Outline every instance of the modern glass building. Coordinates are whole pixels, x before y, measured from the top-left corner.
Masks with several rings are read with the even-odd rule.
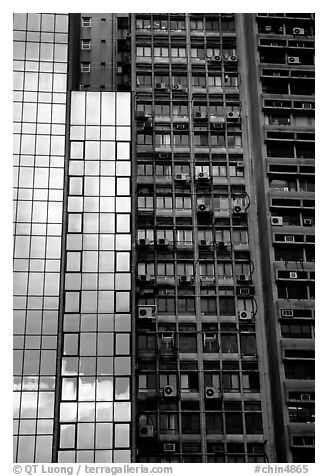
[[[313,80],[314,14],[14,14],[14,396],[14,460],[18,462],[314,462],[314,251],[314,91]]]

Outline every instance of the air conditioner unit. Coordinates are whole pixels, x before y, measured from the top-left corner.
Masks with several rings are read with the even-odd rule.
[[[301,393],[300,396],[300,400],[304,401],[308,401],[311,400],[311,395],[308,393]]]
[[[198,211],[201,212],[207,212],[209,211],[206,205],[204,204],[199,204],[198,207]]]
[[[220,241],[216,243],[218,249],[224,250],[225,249],[231,244],[226,242]]]
[[[237,295],[242,296],[249,296],[253,294],[252,289],[251,287],[241,287],[237,288]]]
[[[252,318],[251,312],[247,311],[243,310],[245,311],[242,311],[238,312],[238,316],[240,320],[251,320]]]
[[[218,390],[213,387],[206,387],[205,390],[205,398],[208,399],[212,399],[217,398],[219,397],[219,393]]]
[[[224,123],[222,122],[212,122],[210,125],[211,129],[214,130],[222,130],[224,127]]]
[[[141,246],[148,246],[150,244],[150,240],[148,239],[139,239],[138,241],[138,245]]]
[[[244,168],[244,163],[242,161],[238,161],[236,164],[237,168],[241,168],[240,169]]]
[[[150,438],[154,437],[154,429],[153,425],[143,425],[139,426],[139,436],[142,438]]]
[[[283,187],[283,191],[289,191],[289,187]]]
[[[297,27],[293,28],[293,35],[305,35],[305,29],[303,28],[302,28]]]
[[[150,280],[149,276],[147,275],[138,275],[138,280],[144,282],[149,282]]]
[[[136,111],[135,115],[136,119],[143,119],[141,120],[147,119],[151,117],[150,113],[149,113],[145,111]]]
[[[249,283],[250,281],[250,277],[248,275],[244,274],[240,274],[237,279],[237,282],[240,283]]]
[[[174,452],[176,451],[176,447],[175,443],[164,443],[163,446],[163,452]]]
[[[297,279],[298,277],[298,273],[296,272],[290,272],[289,275],[290,278],[293,279]]]
[[[300,60],[299,57],[290,56],[287,58],[288,64],[300,64]]]
[[[312,219],[310,218],[306,218],[304,219],[303,220],[303,225],[306,226],[312,226]]]
[[[206,114],[203,112],[195,112],[193,115],[194,118],[197,119],[206,119]]]
[[[183,86],[180,84],[177,84],[173,85],[173,90],[177,91],[181,91],[183,90]]]
[[[208,172],[199,172],[197,175],[197,180],[209,180],[210,177],[209,176]]]
[[[177,173],[179,174],[175,174],[175,180],[178,181],[185,182],[190,180],[190,175],[188,174],[183,174]]]
[[[236,111],[231,111],[227,113],[227,119],[234,120],[239,119],[240,117],[240,113]]]
[[[156,83],[155,85],[155,89],[160,90],[166,90],[167,88],[166,84],[164,83]]]
[[[284,237],[284,241],[287,242],[295,242],[295,237],[291,235],[285,235]]]
[[[156,310],[155,306],[138,306],[138,318],[143,319],[151,319],[155,317],[155,310]]]
[[[161,246],[167,246],[168,244],[168,240],[164,238],[160,238],[157,240],[157,244]]]
[[[177,395],[177,391],[175,387],[170,385],[165,385],[163,389],[163,396],[168,398],[173,397],[175,397]]]
[[[313,109],[313,103],[309,103],[305,102],[307,103],[302,103],[302,108],[305,109]]]
[[[279,216],[272,216],[271,219],[271,225],[279,226],[283,225],[283,218]]]
[[[228,57],[227,61],[230,62],[237,62],[237,57],[234,55],[232,55]]]
[[[274,31],[273,30],[273,26],[271,25],[265,25],[265,31],[268,32]]]
[[[216,55],[212,57],[211,56],[211,61],[214,62],[220,62],[222,61],[222,57],[220,55]]]
[[[208,241],[204,239],[200,239],[202,240],[199,240],[198,244],[200,245],[198,246],[204,247],[208,247],[210,245],[209,241]]]
[[[281,317],[285,317],[292,318],[294,316],[294,312],[293,309],[281,309],[280,311]]]
[[[246,212],[245,211],[245,210],[242,206],[238,205],[237,205],[235,206],[234,206],[232,211],[233,211],[234,214],[238,214]]]
[[[170,153],[166,152],[159,152],[158,154],[157,152],[157,157],[160,159],[166,159],[170,158]]]
[[[179,277],[179,283],[181,284],[185,284],[192,283],[192,276],[187,275],[183,275]]]
[[[176,124],[175,129],[178,130],[185,130],[186,128],[186,124],[180,123],[182,124],[177,123],[179,124]]]

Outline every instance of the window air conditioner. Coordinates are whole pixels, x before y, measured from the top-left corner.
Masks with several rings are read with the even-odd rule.
[[[195,112],[193,115],[194,118],[197,119],[206,119],[206,114],[203,112]]]
[[[138,309],[138,318],[143,319],[151,319],[155,317],[155,306],[139,306]]]
[[[183,86],[180,84],[177,84],[173,85],[173,90],[177,91],[181,91],[183,90]]]
[[[287,242],[295,242],[295,237],[291,235],[285,235],[284,237],[284,241]]]
[[[145,239],[143,238],[138,240],[138,245],[141,246],[148,246],[150,244],[150,240],[149,239]]]
[[[243,310],[245,311],[240,311],[238,314],[239,319],[242,320],[251,320],[252,316],[250,312]]]
[[[138,275],[138,280],[144,282],[149,282],[150,280],[149,276],[147,275]]]
[[[216,55],[212,57],[211,56],[211,61],[216,62],[220,62],[222,61],[222,57],[220,55]]]
[[[240,283],[246,283],[246,284],[250,282],[250,277],[248,275],[244,274],[240,274],[237,279],[237,282]]]
[[[206,239],[201,239],[199,242],[199,246],[204,247],[208,247],[210,245],[209,241],[205,240]]]
[[[228,57],[227,61],[230,62],[237,62],[237,57],[234,55],[232,55]]]
[[[300,396],[300,400],[305,401],[311,400],[311,395],[308,393],[301,393]]]
[[[236,164],[237,168],[241,168],[240,169],[244,168],[244,163],[242,161],[238,161]]]
[[[155,85],[155,89],[160,90],[166,90],[166,88],[167,88],[165,83],[156,83]]]
[[[305,35],[305,29],[303,28],[302,28],[297,27],[293,28],[293,35]]]
[[[176,124],[175,129],[178,130],[184,130],[186,129],[186,125],[182,123],[181,124],[177,123],[179,124]]]
[[[294,315],[293,309],[281,309],[280,311],[281,317],[285,317],[292,318]]]
[[[298,57],[290,56],[287,58],[288,64],[300,64],[300,58]]]
[[[206,205],[204,204],[199,204],[198,207],[198,211],[201,212],[207,212],[209,211]]]
[[[164,443],[163,446],[163,452],[174,452],[176,451],[176,447],[175,443]]]
[[[306,226],[311,226],[312,224],[312,219],[308,218],[304,218],[306,219],[303,219],[303,225]]]
[[[242,296],[251,296],[253,294],[253,290],[252,287],[248,286],[246,287],[241,287],[237,288],[237,295]]]
[[[189,174],[184,174],[178,173],[176,174],[175,175],[175,180],[178,181],[185,182],[189,180],[190,178]]]
[[[242,206],[238,205],[237,205],[233,207],[233,213],[236,214],[244,213],[245,211],[245,210]]]
[[[205,390],[205,398],[208,399],[212,399],[217,398],[219,397],[219,393],[218,390],[212,387],[206,387]]]
[[[192,283],[192,277],[188,275],[183,275],[179,277],[179,283],[184,284]]]
[[[279,226],[283,225],[283,218],[279,216],[272,216],[271,219],[271,224],[276,226],[280,225]]]
[[[241,118],[240,117],[240,113],[236,111],[231,111],[227,113],[227,119],[233,120]]]
[[[165,238],[160,238],[157,240],[157,244],[161,246],[167,246],[168,244],[168,240]]]
[[[298,277],[298,273],[296,272],[290,272],[289,275],[290,278],[293,279],[297,279]]]
[[[139,436],[142,438],[150,438],[154,437],[154,429],[153,425],[140,425],[139,428]]]
[[[163,389],[163,396],[166,397],[175,397],[177,394],[176,388],[170,385],[165,385]]]
[[[208,172],[199,172],[197,175],[197,179],[200,180],[209,180],[210,177],[209,176]]]

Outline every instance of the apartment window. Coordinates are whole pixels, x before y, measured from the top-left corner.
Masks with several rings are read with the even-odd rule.
[[[136,51],[137,49],[137,57],[151,57],[151,47],[141,46],[137,46]]]
[[[148,163],[146,164],[138,164],[137,168],[137,172],[138,176],[153,176],[153,165]]]
[[[154,57],[169,57],[169,49],[166,47],[156,47],[155,45],[154,50]]]
[[[178,31],[185,30],[185,21],[183,20],[170,20],[170,29],[174,31]]]
[[[171,144],[171,136],[168,134],[156,134],[155,137],[155,145],[164,146],[170,146]]]
[[[173,413],[160,413],[160,432],[164,434],[173,434],[178,433],[178,415]]]
[[[82,40],[82,50],[90,50],[90,42],[91,44],[90,40],[84,40],[86,39]]]
[[[194,137],[195,139],[195,145],[198,146],[208,146],[208,137],[207,133],[199,134],[200,133],[195,133]]]
[[[186,105],[173,104],[172,107],[172,114],[175,116],[188,116],[188,106]]]
[[[156,200],[156,206],[158,210],[172,210],[172,197],[157,197]]]
[[[207,48],[206,52],[206,56],[210,58],[211,57],[216,56],[220,56],[221,50],[220,52],[220,48],[212,47],[208,48]]]
[[[81,63],[81,72],[84,73],[89,73],[90,71],[90,63],[84,62],[85,63]]]
[[[138,349],[141,350],[155,350],[156,346],[156,341],[155,334],[145,334],[143,335],[139,335],[138,338]]]
[[[150,134],[138,134],[137,137],[137,144],[140,145],[152,145],[153,141],[153,136]]]
[[[166,19],[154,19],[153,22],[153,29],[156,31],[161,31],[159,30],[166,31],[168,30],[168,20]]]
[[[206,20],[205,26],[206,30],[213,31],[219,32],[218,31],[220,30],[219,25],[219,21],[217,20]]]
[[[188,146],[189,144],[189,134],[174,134],[173,137],[173,144],[176,146]]]
[[[192,47],[191,50],[191,58],[205,59],[205,55],[204,46],[202,47]]]
[[[238,353],[237,335],[235,334],[222,334],[221,337],[221,347],[222,353]]]
[[[175,201],[175,208],[178,210],[191,210],[191,197],[187,196],[176,196]]]
[[[206,415],[206,434],[222,434],[223,432],[223,426],[222,413],[211,412],[207,412]]]
[[[151,86],[152,84],[152,79],[151,75],[144,75],[138,74],[137,77],[137,85],[140,86]]]
[[[239,392],[240,390],[240,384],[239,373],[235,372],[228,372],[224,371],[222,375],[222,381],[223,391],[228,392]]]
[[[248,413],[248,411],[245,415],[246,431],[247,434],[262,434],[263,432],[262,421],[262,417],[260,412],[254,413]]]
[[[314,361],[309,361],[302,360],[298,361],[289,361],[284,363],[285,371],[285,375],[287,379],[314,380],[315,372]]]
[[[216,297],[214,296],[202,296],[201,299],[201,312],[205,314],[216,314],[217,311],[216,306]]]
[[[184,413],[181,415],[182,419],[182,433],[185,434],[199,434],[200,432],[200,415],[195,413],[195,414],[191,413],[187,412],[189,413]]]
[[[178,312],[181,314],[195,314],[195,298],[193,297],[179,297],[178,300]]]
[[[139,29],[151,29],[151,23],[150,19],[140,19],[139,17],[136,21],[136,28]]]
[[[198,76],[193,75],[192,78],[192,85],[195,86],[202,87],[206,85],[206,78],[205,76],[197,75]]]
[[[222,85],[222,80],[221,76],[215,76],[209,75],[208,80],[208,86],[215,87],[221,87]]]
[[[182,47],[171,47],[171,57],[176,58],[174,57],[185,58],[186,56],[186,49]]]
[[[180,333],[179,336],[179,350],[180,352],[191,353],[196,353],[197,351],[197,338],[196,334],[192,333]]]
[[[138,199],[138,209],[153,209],[153,197],[151,196],[139,196]]]
[[[199,19],[200,20],[191,20],[190,25],[191,30],[203,30],[204,28],[204,24],[203,20]]]
[[[226,433],[229,434],[242,434],[243,432],[242,412],[227,412],[225,415],[226,429]]]
[[[82,27],[91,27],[91,17],[82,17],[81,20]]]
[[[278,294],[278,298],[283,299],[306,299],[308,298],[308,294],[307,285],[302,283],[295,284],[287,283],[278,283],[277,286]]]
[[[306,324],[291,324],[287,323],[289,324],[281,324],[281,331],[282,337],[289,338],[302,338],[311,339],[312,335],[311,326]]]

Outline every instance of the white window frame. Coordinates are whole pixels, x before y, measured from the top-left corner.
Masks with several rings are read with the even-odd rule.
[[[81,26],[84,27],[91,27],[91,17],[81,17]]]
[[[84,73],[90,73],[90,63],[81,63],[81,72]]]
[[[91,41],[88,39],[82,39],[81,42],[81,49],[84,50],[90,50],[91,45]]]

